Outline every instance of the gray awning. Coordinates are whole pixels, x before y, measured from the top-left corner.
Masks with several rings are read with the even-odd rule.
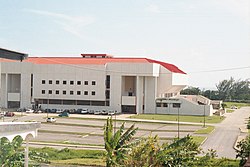
[[[0,58],[2,58],[14,60],[19,60],[21,61],[27,58],[28,56],[28,54],[17,52],[1,48],[0,49]]]

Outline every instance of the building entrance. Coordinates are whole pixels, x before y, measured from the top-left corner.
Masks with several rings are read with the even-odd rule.
[[[122,113],[127,114],[136,114],[136,106],[124,105],[122,105]]]

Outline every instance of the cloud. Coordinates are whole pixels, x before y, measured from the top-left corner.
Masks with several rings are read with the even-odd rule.
[[[92,17],[88,16],[70,16],[65,14],[57,13],[46,11],[29,9],[25,9],[26,12],[34,13],[35,14],[45,16],[52,18],[54,22],[61,26],[61,28],[65,31],[74,35],[78,37],[82,37],[81,32],[82,28],[89,25],[94,23],[95,21],[96,20]]]
[[[151,4],[146,7],[146,11],[154,13],[161,13],[160,9],[159,9],[158,5],[152,4]]]

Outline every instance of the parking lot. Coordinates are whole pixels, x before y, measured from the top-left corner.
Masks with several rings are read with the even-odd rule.
[[[41,127],[39,130],[38,137],[31,140],[34,142],[40,142],[67,144],[98,146],[103,147],[104,143],[103,138],[103,129],[106,122],[106,118],[110,116],[106,115],[100,115],[78,114],[70,114],[69,117],[58,117],[58,114],[52,113],[46,114],[48,113],[14,113],[17,115],[14,117],[9,117],[4,119],[11,122],[12,120],[19,121],[36,121],[41,122]],[[177,129],[177,124],[171,124],[139,122],[127,121],[125,124],[125,128],[129,128],[133,124],[135,123],[135,126],[139,128],[135,136],[137,138],[146,137],[152,135],[158,135],[161,142],[165,142],[177,137],[178,132]],[[194,132],[197,130],[202,128],[201,126],[193,125],[180,125],[180,137],[186,136],[187,134],[196,135]],[[114,122],[114,126],[117,128],[124,122],[120,120],[127,118],[131,115],[120,114],[120,115],[113,116]],[[54,117],[57,121],[51,123],[46,121],[47,117]],[[116,117],[117,121],[115,121]]]

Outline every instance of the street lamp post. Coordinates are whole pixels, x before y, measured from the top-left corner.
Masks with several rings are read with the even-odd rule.
[[[49,101],[49,92],[48,92],[47,105],[47,120],[49,115],[48,113],[49,111],[48,107]]]
[[[179,108],[181,107],[178,107],[178,140],[180,136],[179,135],[179,130],[180,132],[179,127]]]
[[[204,122],[203,126],[205,129],[205,103],[204,106]]]

